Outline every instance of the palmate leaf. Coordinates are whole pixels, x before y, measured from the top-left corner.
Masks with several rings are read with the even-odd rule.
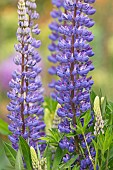
[[[17,153],[10,145],[4,142],[3,145],[4,143],[4,148],[6,155],[10,162],[13,167],[15,166],[15,162]]]
[[[29,146],[24,138],[20,137],[19,140],[19,145],[21,148],[21,149],[24,159],[25,162],[28,170],[32,170],[32,166],[31,159],[30,150]]]

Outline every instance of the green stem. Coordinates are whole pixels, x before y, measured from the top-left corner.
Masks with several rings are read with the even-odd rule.
[[[104,170],[108,170],[108,164],[109,154],[109,150],[108,148],[107,156],[106,165],[106,169]]]
[[[95,161],[94,170],[96,170],[98,159],[98,148],[96,151],[96,156]]]
[[[89,158],[91,161],[94,169],[94,161],[91,155],[90,150],[88,146],[88,144],[86,140],[86,138],[83,132],[84,142],[85,140],[87,151],[88,149]]]

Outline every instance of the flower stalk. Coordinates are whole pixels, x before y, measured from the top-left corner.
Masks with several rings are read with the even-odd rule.
[[[43,100],[44,102],[43,96],[43,92],[42,85],[40,77],[41,68],[39,68],[38,63],[40,62],[41,58],[37,50],[40,46],[41,44],[40,40],[35,40],[37,39],[33,38],[33,34],[39,35],[40,31],[37,24],[35,24],[34,20],[38,18],[39,16],[37,12],[36,11],[36,5],[35,0],[27,0],[25,4],[25,0],[19,0],[18,5],[18,13],[19,19],[17,32],[17,36],[18,44],[14,45],[17,52],[17,56],[14,59],[15,64],[18,65],[18,70],[14,71],[12,79],[9,84],[11,88],[11,92],[8,92],[8,97],[9,97],[11,101],[7,108],[12,113],[7,116],[11,120],[11,124],[9,125],[9,129],[12,133],[13,134],[8,137],[11,141],[14,148],[18,150],[18,144],[19,136],[20,136],[24,137],[28,142],[29,140],[29,145],[35,148],[36,149],[38,140],[41,144],[39,145],[40,151],[44,151],[45,145],[39,138],[45,135],[44,129],[45,125],[43,121],[43,116],[44,112],[42,106]]]

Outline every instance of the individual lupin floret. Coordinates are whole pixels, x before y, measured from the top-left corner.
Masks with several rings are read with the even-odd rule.
[[[97,95],[94,101],[94,108],[96,123],[95,121],[94,132],[95,135],[99,135],[100,133],[104,134],[104,121],[102,117],[100,106],[100,100],[98,96]],[[102,96],[101,101],[101,105],[104,99]]]
[[[31,33],[31,29],[29,25],[30,20],[26,12],[26,9],[24,0],[19,0],[18,7],[18,13],[19,19],[18,23],[17,36],[18,44],[14,45],[17,52],[17,55],[14,60],[15,64],[18,65],[18,70],[14,71],[12,75],[12,79],[9,84],[11,90],[12,91],[8,92],[8,97],[9,97],[11,101],[7,108],[11,113],[8,117],[12,122],[9,126],[9,130],[13,133],[12,134],[9,138],[11,140],[12,144],[15,149],[18,149],[18,144],[19,136],[23,137],[28,141],[30,146],[33,146],[36,150],[37,143],[38,142],[40,137],[45,135],[44,131],[45,125],[43,121],[43,114],[44,114],[42,106],[43,101],[42,88],[42,84],[39,75],[41,71],[41,67],[40,69],[37,64],[41,59],[36,48],[39,48],[41,44],[40,40],[37,40],[33,38]],[[44,149],[44,145],[39,145],[41,151]]]

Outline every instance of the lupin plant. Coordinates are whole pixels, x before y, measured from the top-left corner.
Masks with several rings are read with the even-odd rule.
[[[95,37],[91,34],[93,33],[87,29],[94,25],[94,21],[87,16],[95,14],[95,9],[90,5],[96,1],[94,0],[83,0],[85,1],[77,0],[64,0],[62,4],[64,11],[60,17],[62,21],[62,23],[57,30],[59,35],[58,40],[58,49],[56,54],[55,59],[59,64],[56,67],[49,69],[49,73],[58,75],[60,79],[50,86],[55,87],[56,93],[54,93],[54,97],[61,106],[57,112],[58,116],[62,118],[62,120],[58,127],[60,132],[66,134],[73,132],[72,126],[75,127],[75,137],[70,139],[65,136],[60,142],[59,144],[62,149],[67,149],[71,153],[75,152],[79,155],[80,145],[80,140],[81,142],[80,136],[76,136],[76,127],[77,121],[75,120],[90,109],[91,109],[90,98],[90,91],[93,84],[91,77],[87,77],[88,73],[94,69],[91,60],[90,62],[90,57],[94,56],[92,49],[89,44],[93,39]],[[81,169],[85,169],[88,165],[91,169],[93,156],[89,153],[90,155],[86,157],[89,159],[86,164],[81,161]],[[70,155],[67,154],[64,160],[67,161],[70,159]],[[59,14],[55,12],[54,16],[55,14],[55,18],[59,16]],[[86,134],[86,138],[90,138],[90,134]],[[91,151],[93,154],[93,147]],[[54,49],[56,48],[52,48],[52,50]],[[84,140],[85,146],[86,144]],[[53,26],[54,28],[54,23]]]
[[[37,50],[37,48],[39,48],[41,44],[40,40],[36,40],[32,35],[34,32],[37,36],[40,32],[38,25],[34,25],[33,20],[38,18],[39,14],[35,11],[36,7],[36,4],[34,0],[30,0],[26,1],[26,5],[24,0],[19,0],[18,5],[18,23],[17,36],[18,44],[14,45],[17,52],[17,56],[14,59],[15,64],[18,65],[18,70],[14,71],[12,75],[12,79],[9,84],[11,88],[11,92],[8,92],[8,97],[9,97],[11,101],[7,108],[7,109],[12,113],[7,116],[11,120],[11,124],[9,125],[9,129],[12,133],[13,134],[9,136],[10,141],[11,141],[14,148],[18,150],[18,144],[19,136],[21,136],[27,140],[30,146],[33,146],[36,150],[37,142],[40,141],[39,138],[45,135],[44,131],[45,125],[43,121],[43,116],[44,112],[42,106],[43,101],[43,97],[42,93],[43,93],[42,85],[39,74],[40,74],[41,70],[41,68],[37,66],[41,59]],[[43,150],[43,146],[39,148]]]

